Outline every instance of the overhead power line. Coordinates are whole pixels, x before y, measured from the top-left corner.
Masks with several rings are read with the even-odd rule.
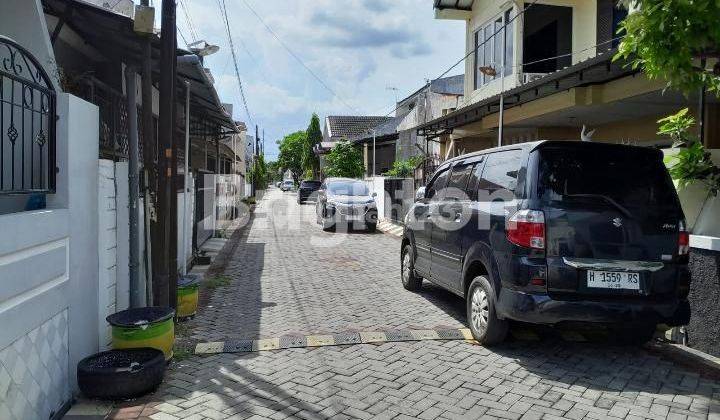
[[[525,66],[536,64],[561,58],[569,57],[607,45],[622,39],[626,36],[624,34],[588,47],[568,53],[561,54],[532,61],[521,63],[516,65],[506,66],[512,68],[521,68]],[[389,116],[398,110],[401,106],[396,105],[393,110],[384,115],[385,117]],[[446,71],[435,80],[440,79],[450,71]],[[427,87],[428,89],[432,84],[432,80],[428,82]],[[381,125],[382,123],[370,129],[371,130],[375,129]],[[472,52],[464,57],[463,60],[470,56]],[[484,44],[478,44],[478,49]],[[457,66],[457,63],[453,66],[453,67]]]
[[[184,0],[178,0],[185,17],[187,28],[189,29],[191,37],[194,42],[198,40],[198,34],[194,24],[189,13]]]
[[[238,62],[230,27],[225,1],[226,0],[217,0],[218,2],[225,27],[231,52],[235,73],[241,95],[242,102],[249,121],[252,125],[256,125],[248,107],[248,102],[245,94],[239,70]]]
[[[540,0],[533,0],[532,2],[514,16],[499,29],[498,29],[481,43],[476,46],[476,47],[434,79],[430,80],[427,85],[428,90],[432,85],[432,81],[440,79],[452,71],[456,67],[463,62],[488,42],[504,29],[516,19],[536,4]],[[397,103],[393,110],[384,115],[384,117],[388,117],[397,111],[401,107]],[[370,129],[371,130],[375,129],[383,124],[380,124]]]
[[[352,106],[341,97],[319,76],[291,49],[263,19],[248,2],[247,0],[242,0],[246,6],[256,17],[267,30],[280,44],[285,50],[309,72],[318,82],[320,84],[345,106],[353,112],[357,112],[357,109]]]

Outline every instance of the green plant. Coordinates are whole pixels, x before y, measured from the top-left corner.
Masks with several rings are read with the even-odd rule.
[[[256,189],[264,189],[268,183],[270,178],[267,165],[264,160],[264,156],[262,154],[256,157],[249,172],[250,181],[254,184]]]
[[[393,163],[392,169],[382,175],[390,177],[396,177],[405,178],[414,176],[414,172],[417,167],[423,160],[422,156],[413,156],[406,160],[398,160]]]
[[[365,170],[363,162],[362,152],[352,144],[344,140],[338,142],[332,149],[327,156],[327,166],[325,170],[326,175],[332,177],[341,177],[356,178],[360,177],[364,174]]]
[[[720,65],[716,64],[712,69],[701,67],[702,59],[716,59],[720,53],[720,26],[717,21],[720,14],[720,2],[715,0],[622,0],[622,4],[633,9],[619,29],[618,35],[624,35],[615,59],[626,59],[633,68],[642,68],[650,79],[666,80],[668,86],[687,93],[696,91],[705,86],[709,92],[720,92]]]
[[[306,131],[306,143],[303,152],[302,166],[305,171],[305,179],[312,179],[319,170],[319,161],[314,151],[314,147],[321,142],[322,142],[323,136],[320,126],[320,121],[317,114],[313,113],[308,127]]]
[[[307,133],[304,131],[298,131],[293,133],[286,135],[279,144],[279,149],[278,164],[282,171],[290,170],[292,173],[294,178],[297,179],[304,172],[303,159],[306,154],[307,142]]]
[[[658,134],[669,136],[674,142],[673,147],[680,147],[679,153],[665,159],[671,176],[677,182],[680,188],[684,188],[695,182],[700,182],[706,186],[711,194],[717,196],[720,186],[720,169],[712,162],[710,154],[699,141],[689,130],[696,124],[694,118],[688,114],[688,109],[684,108],[675,114],[659,120],[659,129]]]

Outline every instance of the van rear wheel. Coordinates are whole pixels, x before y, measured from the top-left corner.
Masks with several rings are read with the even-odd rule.
[[[471,332],[474,338],[481,344],[487,346],[491,346],[503,342],[507,336],[508,328],[508,321],[499,319],[496,315],[493,290],[488,280],[485,276],[477,276],[472,282],[469,287],[467,295],[467,317]]]

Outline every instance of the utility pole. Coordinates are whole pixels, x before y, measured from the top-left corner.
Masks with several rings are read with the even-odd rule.
[[[129,186],[129,266],[130,307],[142,307],[145,299],[140,293],[139,268],[139,222],[138,218],[139,184],[139,155],[137,103],[136,71],[134,67],[128,66],[125,71],[125,78],[127,94],[129,145],[129,172],[128,176]]]
[[[500,104],[498,128],[498,146],[502,146],[503,142],[504,111],[504,81],[505,77],[506,55],[506,45],[507,15],[503,15],[502,45],[501,71],[500,72],[501,85],[500,94]]]
[[[372,174],[374,178],[376,174],[376,130],[372,128],[373,134],[373,163]]]
[[[259,155],[259,129],[257,123],[255,126],[255,137],[254,152],[253,167],[256,165],[257,159]],[[257,187],[257,179],[253,178],[252,182],[252,186],[253,196],[255,196]]]
[[[159,156],[157,217],[159,233],[155,254],[159,260],[157,276],[153,280],[153,289],[154,305],[176,307],[176,298],[171,295],[171,283],[176,283],[171,266],[171,260],[177,260],[171,257],[171,241],[177,241],[171,235],[172,230],[171,222],[174,218],[170,214],[173,208],[172,203],[174,197],[172,193],[173,183],[173,167],[175,163],[174,137],[175,123],[174,101],[175,95],[176,29],[176,0],[165,0],[162,2],[161,35],[160,82],[159,91],[160,104],[159,113]]]
[[[184,181],[183,185],[182,240],[181,250],[182,250],[180,263],[181,265],[181,273],[184,277],[187,273],[187,225],[188,213],[189,175],[190,134],[190,82],[185,80],[185,134],[184,157],[184,162],[183,177]]]
[[[155,165],[157,156],[155,137],[156,133],[153,115],[153,100],[151,35],[147,35],[142,42],[142,78],[141,82],[142,108],[143,169],[144,177],[145,237],[146,288],[145,305],[153,305],[153,279],[159,271],[160,265],[159,253],[153,259],[152,247],[159,242],[159,229],[154,209],[157,196],[156,171]],[[141,5],[149,8],[149,0],[142,0]]]

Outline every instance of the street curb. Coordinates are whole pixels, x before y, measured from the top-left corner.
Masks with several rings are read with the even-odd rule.
[[[439,340],[457,340],[474,342],[470,330],[466,328],[458,329],[398,330],[378,331],[345,332],[332,334],[314,335],[289,335],[273,338],[250,340],[235,340],[216,342],[197,343],[194,350],[195,355],[227,353],[239,353],[298,348],[319,347],[364,344],[373,344],[393,342]]]
[[[681,363],[697,368],[699,365],[712,371],[713,376],[720,377],[720,358],[713,356],[692,348],[678,344],[660,341],[649,343],[646,347],[647,349],[661,354]]]

